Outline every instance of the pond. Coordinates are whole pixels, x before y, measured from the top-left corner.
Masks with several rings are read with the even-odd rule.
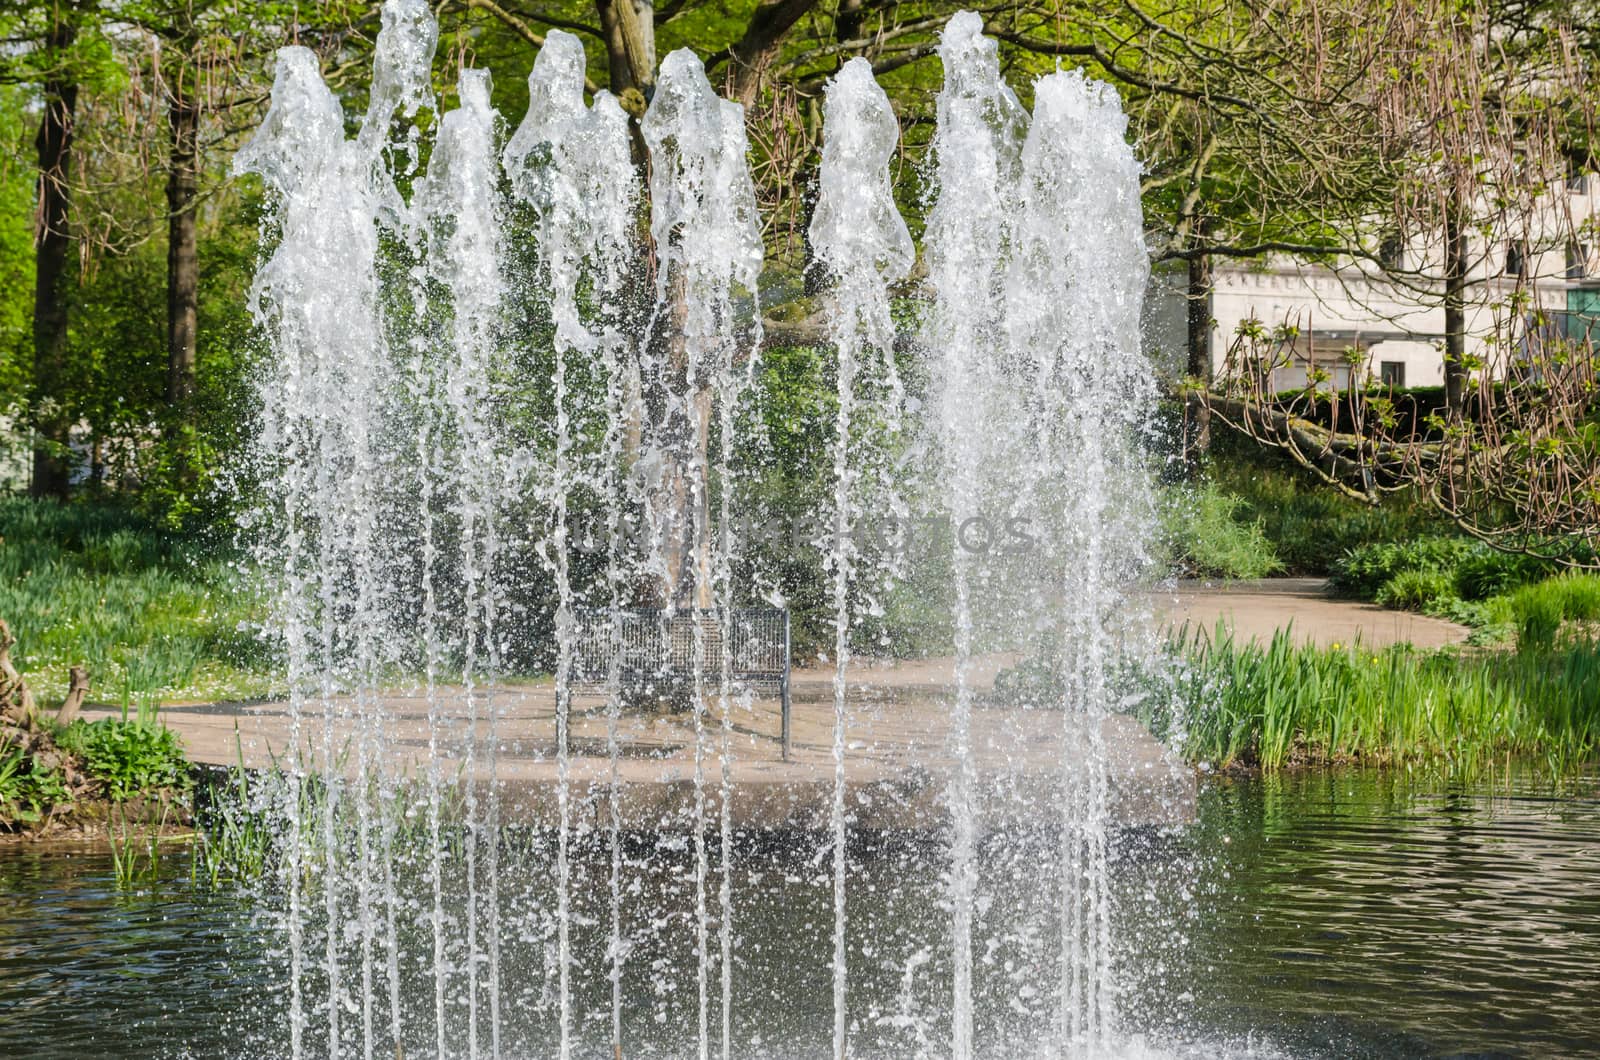
[[[1585,1055],[1600,1047],[1600,782],[1593,774],[1552,789],[1515,775],[1458,784],[1357,770],[1270,778],[1214,778],[1203,783],[1199,822],[1180,836],[1123,836],[1115,871],[1125,1055],[1352,1057]],[[241,892],[210,894],[190,887],[186,855],[169,855],[155,884],[119,891],[107,856],[13,847],[0,852],[0,1056],[285,1056],[283,960],[272,903]],[[737,932],[731,1032],[736,1056],[828,1056],[830,1032],[831,892],[818,838],[741,842],[733,879]],[[891,1056],[942,1055],[949,979],[937,844],[879,836],[852,849],[850,963],[853,1054]],[[1028,884],[1026,843],[988,851],[975,1000],[979,1046],[987,1056],[1028,1056],[1048,1034],[1049,999],[1018,1004],[1030,960],[1057,944],[1012,931],[1012,913],[1050,889]],[[540,845],[507,848],[507,913],[502,1015],[505,1056],[548,1055],[554,1018]],[[662,930],[631,954],[622,992],[626,1056],[692,1053],[696,997],[692,931]],[[661,923],[687,925],[694,892],[679,851],[635,843],[633,897]],[[609,1055],[609,986],[601,967],[574,969],[579,1055]],[[574,932],[603,932],[602,857],[578,860]],[[428,968],[402,969],[405,1008],[429,1009],[434,1001]],[[406,1047],[408,1057],[432,1053],[431,1032]],[[354,998],[334,999],[350,1022],[358,1020]]]

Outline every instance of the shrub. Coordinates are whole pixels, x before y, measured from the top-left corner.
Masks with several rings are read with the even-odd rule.
[[[1450,533],[1450,527],[1425,500],[1405,492],[1389,495],[1379,506],[1368,506],[1336,493],[1285,457],[1217,426],[1216,421],[1206,478],[1243,502],[1241,518],[1261,522],[1262,533],[1289,574],[1326,575],[1344,551],[1373,542],[1395,542]]]
[[[138,794],[151,794],[166,790],[184,790],[189,784],[188,766],[176,733],[162,725],[141,721],[125,722],[115,719],[105,719],[93,723],[75,722],[61,734],[60,745],[84,758],[87,773],[105,784],[111,800],[120,802]]]
[[[1365,599],[1374,599],[1382,587],[1401,573],[1411,572],[1445,573],[1451,584],[1449,589],[1440,595],[1454,595],[1454,572],[1461,560],[1477,547],[1475,542],[1462,537],[1423,537],[1409,542],[1369,544],[1350,549],[1335,565],[1330,578],[1330,587],[1340,594]]]
[[[19,748],[0,749],[0,821],[9,820],[33,824],[56,805],[70,801],[70,794],[59,770],[41,766],[36,759]]]
[[[1539,581],[1554,573],[1554,566],[1547,561],[1526,555],[1506,553],[1482,545],[1462,557],[1456,569],[1456,592],[1463,600],[1483,600],[1510,592],[1524,585]]]
[[[1450,573],[1440,570],[1409,569],[1401,571],[1383,583],[1374,596],[1374,602],[1382,607],[1403,610],[1424,611],[1445,606],[1445,602],[1455,600],[1455,580]]]
[[[1163,499],[1162,520],[1164,535],[1173,551],[1175,561],[1197,574],[1234,578],[1258,578],[1282,569],[1259,519],[1241,519],[1239,513],[1244,504],[1242,499],[1224,492],[1213,482],[1194,489],[1169,491]]]

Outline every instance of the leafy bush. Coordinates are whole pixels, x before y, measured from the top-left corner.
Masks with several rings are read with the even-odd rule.
[[[1401,571],[1383,583],[1374,596],[1374,602],[1383,607],[1401,610],[1420,611],[1441,607],[1448,601],[1455,599],[1455,580],[1451,573],[1441,570],[1409,569]]]
[[[1460,561],[1476,547],[1476,542],[1460,537],[1423,537],[1409,542],[1368,544],[1349,550],[1335,565],[1329,580],[1331,588],[1340,594],[1364,599],[1374,599],[1382,587],[1400,574],[1407,572],[1444,573],[1450,589],[1440,595],[1454,595],[1454,573]]]
[[[1245,503],[1241,498],[1229,494],[1213,483],[1206,483],[1198,488],[1170,490],[1162,500],[1162,528],[1176,561],[1194,573],[1231,578],[1258,578],[1282,569],[1271,544],[1266,538],[1261,520],[1241,518],[1239,514]]]
[[[1481,630],[1487,630],[1500,624],[1496,609],[1489,602],[1464,600],[1456,596],[1433,597],[1423,604],[1421,609],[1425,614]],[[1500,639],[1501,630],[1496,630],[1495,635],[1480,638],[1479,642],[1492,643]]]
[[[0,750],[0,820],[8,819],[33,824],[54,806],[69,801],[70,795],[59,770],[42,766],[32,756],[17,748]]]
[[[176,733],[162,725],[139,721],[126,722],[115,719],[105,719],[93,723],[75,722],[64,731],[59,739],[61,746],[78,754],[84,759],[87,773],[105,784],[111,800],[121,802],[135,795],[186,789],[189,783],[187,763]]]
[[[1539,581],[1552,575],[1556,570],[1550,562],[1532,556],[1502,552],[1485,546],[1480,546],[1461,558],[1456,570],[1456,592],[1463,600],[1483,600],[1510,592],[1524,585]]]

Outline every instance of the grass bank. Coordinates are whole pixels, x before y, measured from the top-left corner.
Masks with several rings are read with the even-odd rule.
[[[1572,637],[1538,650],[1511,652],[1422,652],[1402,645],[1375,651],[1358,644],[1324,648],[1296,644],[1287,630],[1277,633],[1269,644],[1236,641],[1221,627],[1214,633],[1186,629],[1171,646],[1181,661],[1163,680],[1147,682],[1143,716],[1157,733],[1176,740],[1189,760],[1215,768],[1258,767],[1270,770],[1297,765],[1359,763],[1391,765],[1437,761],[1466,768],[1508,755],[1543,760],[1553,772],[1565,772],[1600,752],[1600,649],[1592,639]]]
[[[69,667],[86,667],[94,700],[131,705],[162,700],[233,698],[260,694],[270,687],[270,660],[251,630],[256,608],[245,578],[228,559],[193,539],[176,536],[131,513],[111,507],[0,497],[0,615],[10,623],[18,641],[12,657],[42,701],[60,700],[67,692]]]
[[[1421,612],[1473,626],[1475,644],[1515,643],[1525,649],[1544,651],[1555,645],[1564,633],[1589,634],[1600,617],[1600,575],[1580,572],[1562,572],[1554,562],[1527,555],[1499,552],[1480,542],[1457,536],[1426,536],[1403,542],[1366,544],[1346,552],[1335,565],[1328,586],[1339,595],[1372,601],[1384,607]]]
[[[1379,506],[1368,506],[1333,491],[1287,457],[1223,429],[1214,434],[1211,450],[1204,463],[1202,486],[1234,500],[1233,521],[1256,529],[1275,565],[1284,574],[1298,576],[1327,576],[1344,553],[1367,544],[1408,541],[1418,537],[1452,533],[1453,529],[1427,501],[1403,491],[1386,497]]]

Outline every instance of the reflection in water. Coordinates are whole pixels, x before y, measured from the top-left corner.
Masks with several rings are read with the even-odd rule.
[[[1275,779],[1215,780],[1204,788],[1200,822],[1183,838],[1123,837],[1116,872],[1127,1030],[1144,1034],[1128,1043],[1127,1055],[1261,1056],[1585,1055],[1600,1047],[1600,785],[1593,776],[1552,794],[1522,781],[1456,786],[1346,771]],[[188,884],[186,858],[169,855],[159,888],[119,895],[107,857],[14,848],[0,852],[0,1055],[277,1056],[285,1018],[270,912],[248,896],[195,894]],[[734,882],[742,911],[736,949],[735,1055],[823,1056],[831,1039],[832,1013],[826,1004],[832,917],[825,837],[739,844]],[[853,849],[851,871],[861,894],[849,941],[861,1056],[943,1055],[947,1050],[948,959],[937,844],[885,839]],[[1037,922],[1036,897],[999,889],[1031,852],[1015,847],[984,852],[995,873],[983,891],[977,1034],[986,1056],[1035,1054],[1048,1028],[1034,1013],[1013,1009],[1031,954],[1050,951],[1051,942],[1007,933],[1012,909]],[[694,992],[660,978],[682,964],[666,948],[638,955],[624,992],[631,1037],[654,1042],[654,1055],[674,1056],[682,1045],[660,1028],[682,1024]],[[542,1056],[553,1006],[553,961],[536,959],[506,976],[523,1019],[507,1055]],[[655,878],[639,877],[641,908],[693,907],[682,869],[655,844],[634,850],[633,864],[660,868]],[[605,1016],[610,992],[601,968],[579,968],[574,978],[579,1011]],[[548,865],[548,852],[525,837],[508,848],[508,864]],[[577,881],[598,882],[609,859],[598,850],[577,852]],[[536,913],[546,894],[542,874],[530,872],[513,900]],[[592,908],[575,908],[577,931],[604,930],[597,886]],[[608,1035],[600,1017],[578,1035],[600,1049]],[[418,1005],[432,1002],[419,975]]]
[[[1197,1017],[1205,1025],[1268,1028],[1299,1052],[1315,1042],[1324,1055],[1505,1054],[1535,1056],[1594,1054],[1600,1046],[1600,785],[1593,776],[1571,783],[1557,799],[1547,788],[1512,779],[1455,787],[1368,773],[1344,772],[1285,778],[1217,782],[1209,786],[1196,842],[1222,852],[1201,862],[1193,952]]]

